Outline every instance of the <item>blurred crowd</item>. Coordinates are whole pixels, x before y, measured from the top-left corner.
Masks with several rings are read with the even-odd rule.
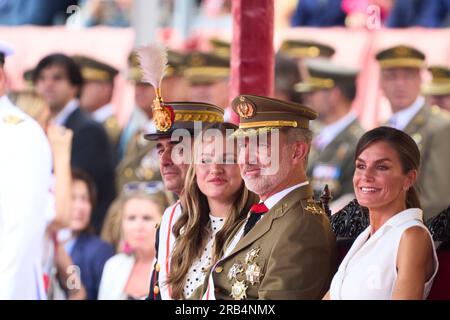
[[[293,26],[327,27],[332,26],[366,27],[367,15],[378,20],[377,25],[392,28],[402,28],[416,26],[431,28],[449,27],[450,23],[450,2],[446,0],[350,0],[281,0],[276,3],[277,18],[276,25]],[[104,25],[118,27],[130,27],[133,23],[133,0],[44,0],[40,1],[24,0],[3,0],[0,4],[0,25],[40,25],[45,26],[66,24],[68,19],[71,24],[76,19],[81,26],[89,27],[99,25]],[[194,12],[195,27],[207,27],[213,25],[230,26],[231,0],[190,0],[189,4]],[[176,0],[162,1],[158,0],[163,12],[169,12],[176,9]],[[170,16],[164,14],[160,17],[162,26],[171,25]]]

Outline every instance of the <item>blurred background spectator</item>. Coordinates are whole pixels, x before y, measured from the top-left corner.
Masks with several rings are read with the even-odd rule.
[[[121,207],[118,212],[118,219],[115,220],[121,223],[122,251],[108,260],[105,266],[100,286],[99,299],[104,300],[129,299],[144,299],[148,294],[151,272],[153,269],[153,260],[155,256],[155,244],[156,230],[155,226],[159,223],[164,210],[168,205],[162,184],[148,183],[129,184],[125,190],[123,202]]]
[[[81,274],[81,280],[87,291],[87,299],[97,299],[98,291],[103,270],[104,264],[115,252],[112,246],[104,242],[98,237],[94,235],[93,228],[90,222],[91,218],[92,210],[95,204],[95,184],[88,174],[80,170],[74,169],[72,172],[72,202],[69,229],[60,232],[60,238],[66,250],[70,255],[75,265],[79,267]]]

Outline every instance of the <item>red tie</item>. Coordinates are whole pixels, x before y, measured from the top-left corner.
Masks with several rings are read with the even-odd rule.
[[[269,210],[263,202],[261,203],[252,205],[250,211],[257,214],[263,214],[269,211]]]
[[[244,227],[244,236],[250,231],[259,220],[262,216],[265,213],[269,211],[269,210],[264,203],[261,203],[257,204],[253,204],[250,210],[250,215]]]

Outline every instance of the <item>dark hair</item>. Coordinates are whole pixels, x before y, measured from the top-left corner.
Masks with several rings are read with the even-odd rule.
[[[403,171],[405,174],[412,170],[419,170],[420,164],[420,152],[418,147],[414,140],[407,134],[394,128],[382,126],[383,127],[378,127],[367,132],[359,139],[355,152],[355,161],[363,151],[376,142],[385,142],[392,146],[393,149],[397,151],[402,167]],[[421,208],[421,204],[416,191],[412,185],[407,192],[406,201],[406,208]]]
[[[65,71],[70,83],[80,89],[83,84],[83,78],[79,67],[73,59],[66,55],[58,53],[47,56],[40,60],[33,72],[32,80],[35,85],[42,71],[47,68],[51,66],[56,65],[62,67]]]
[[[93,179],[91,177],[88,173],[83,170],[79,168],[72,168],[71,170],[72,182],[76,181],[76,180],[84,182],[86,184],[88,191],[89,201],[91,205],[91,214],[97,202],[97,189]],[[85,230],[81,231],[86,233],[93,234],[96,232],[90,222]]]
[[[336,86],[341,92],[344,97],[350,102],[351,102],[355,99],[356,95],[356,84],[353,80],[353,82],[349,82],[341,83],[336,84]]]
[[[275,54],[275,78],[274,82],[275,90],[282,92],[288,96],[289,100],[294,101],[300,102],[300,95],[294,91],[294,85],[302,80],[301,78],[297,63],[295,60],[284,55],[279,53]]]

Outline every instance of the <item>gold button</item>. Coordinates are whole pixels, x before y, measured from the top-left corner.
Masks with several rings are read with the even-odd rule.
[[[133,176],[133,170],[130,168],[126,168],[124,172],[125,177],[129,178]]]
[[[154,289],[154,294],[157,294],[155,295],[159,294],[159,287],[158,286],[154,286],[153,291]]]
[[[158,264],[156,264],[155,268],[156,272],[159,272],[160,270],[160,265]]]
[[[217,273],[221,273],[223,271],[223,267],[222,266],[218,266],[215,268],[215,272]]]

